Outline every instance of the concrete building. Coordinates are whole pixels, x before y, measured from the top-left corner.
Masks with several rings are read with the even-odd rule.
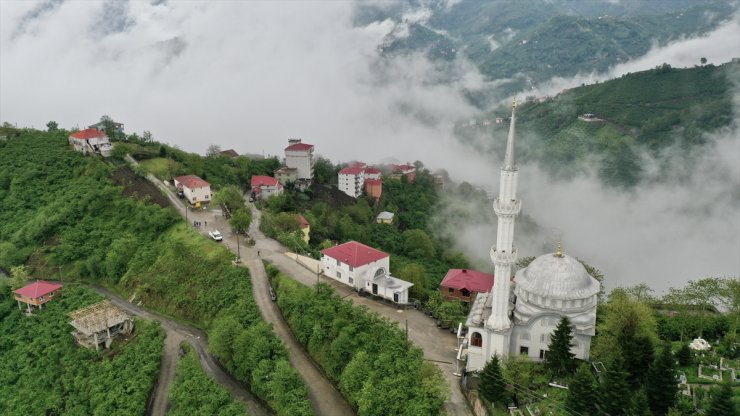
[[[277,179],[269,176],[254,175],[251,179],[252,196],[255,200],[260,199],[266,199],[273,196],[282,194],[284,188],[278,181]]]
[[[314,149],[313,145],[302,143],[300,139],[289,139],[289,144],[285,149],[285,163],[287,167],[297,169],[297,179],[302,179],[310,182],[313,177],[313,171],[314,161],[313,157]]]
[[[298,178],[298,171],[296,168],[282,167],[274,171],[274,178],[277,179],[280,184],[284,186],[290,182],[295,183]]]
[[[58,284],[48,282],[41,280],[37,280],[37,281],[14,291],[15,300],[17,301],[19,310],[22,310],[22,303],[25,304],[28,313],[31,313],[33,310],[42,308],[44,304],[45,304],[61,295],[62,286]]]
[[[494,278],[492,291],[476,296],[466,323],[469,330],[458,354],[466,363],[466,371],[471,372],[481,370],[494,354],[503,357],[516,354],[539,360],[545,358],[551,335],[562,317],[568,317],[573,328],[573,345],[571,350],[577,358],[585,360],[589,359],[591,338],[595,333],[596,310],[600,283],[588,274],[583,265],[574,258],[563,254],[559,247],[556,253],[540,255],[512,278],[512,272],[518,253],[514,245],[514,232],[515,220],[521,208],[521,202],[517,197],[517,180],[518,170],[515,160],[515,114],[516,104],[514,102],[503,167],[501,169],[499,194],[492,205],[498,218],[496,244],[491,250],[491,258],[494,265]]]
[[[413,284],[391,276],[389,269],[389,254],[354,241],[346,243],[321,251],[321,265],[324,275],[361,291],[392,301],[398,304],[408,304],[408,293]]]
[[[130,316],[123,311],[112,304],[110,300],[105,300],[70,313],[69,315],[71,319],[70,324],[75,330],[72,334],[80,345],[88,348],[95,347],[96,351],[102,344],[107,350],[111,346],[113,339],[120,334],[126,335],[132,333],[134,324]]]
[[[381,174],[382,176],[381,170],[373,167],[366,167],[365,169],[364,167],[365,178],[368,179],[381,179]]]
[[[199,203],[210,202],[212,195],[209,183],[197,176],[193,175],[185,175],[174,178],[174,184],[177,189],[182,191],[184,196],[189,203],[193,205]]]
[[[351,197],[357,198],[362,195],[365,180],[364,173],[364,169],[360,167],[347,167],[339,171],[338,176],[338,189]]]
[[[494,275],[473,270],[465,269],[450,269],[440,284],[439,291],[442,297],[448,300],[458,300],[466,304],[469,304],[474,301],[478,294],[490,292],[493,285]]]
[[[368,179],[366,176],[364,186],[365,193],[369,196],[376,199],[380,199],[382,195],[382,179]]]
[[[123,133],[124,129],[124,124],[122,123],[115,122],[111,120],[110,123],[113,131],[117,133]],[[87,127],[90,129],[95,129],[102,132],[105,132],[105,124],[107,124],[103,121],[99,121],[101,122],[96,123]]]
[[[104,132],[91,128],[71,134],[68,138],[69,144],[72,145],[75,150],[85,154],[99,154],[104,157],[109,157],[112,150],[112,146],[107,136]]]

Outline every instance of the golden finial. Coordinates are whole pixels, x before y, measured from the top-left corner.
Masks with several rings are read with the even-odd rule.
[[[517,106],[516,96],[515,98],[514,96],[512,103],[512,108],[516,108]]]
[[[556,257],[562,258],[563,256],[562,249],[562,245],[560,241],[558,243],[557,251],[555,254]]]

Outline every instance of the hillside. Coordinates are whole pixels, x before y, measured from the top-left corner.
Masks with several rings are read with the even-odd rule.
[[[568,175],[586,167],[586,161],[597,162],[602,179],[609,184],[619,186],[633,186],[641,180],[641,170],[637,163],[641,152],[655,153],[676,143],[684,149],[705,144],[705,134],[728,125],[732,120],[732,83],[730,75],[740,70],[740,63],[735,62],[719,66],[710,65],[687,69],[674,69],[667,66],[630,74],[601,83],[571,89],[541,103],[525,103],[518,108],[518,129],[523,147],[520,157],[525,160],[536,160],[555,173]],[[472,145],[480,134],[499,136],[505,134],[508,124],[486,127],[480,125],[457,128],[462,140]],[[508,116],[510,110],[507,106],[487,115],[486,119]],[[591,112],[599,121],[583,121],[577,116]],[[494,141],[498,152],[504,141]]]

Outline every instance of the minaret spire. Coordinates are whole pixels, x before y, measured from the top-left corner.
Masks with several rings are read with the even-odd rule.
[[[509,314],[512,270],[517,257],[517,252],[513,245],[514,235],[515,219],[521,208],[521,201],[517,199],[517,179],[518,171],[515,164],[515,119],[516,99],[512,105],[512,115],[503,167],[501,169],[499,195],[494,201],[493,207],[498,219],[497,235],[496,244],[491,250],[491,258],[494,265],[494,284],[491,295],[491,302],[492,312],[486,323],[487,327],[500,335],[496,336],[493,348],[494,352],[502,356],[508,355],[508,336],[511,325]]]

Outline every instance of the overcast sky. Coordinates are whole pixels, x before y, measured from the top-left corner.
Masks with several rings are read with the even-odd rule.
[[[459,145],[450,132],[451,123],[477,115],[461,94],[462,89],[478,89],[486,84],[473,65],[461,59],[442,70],[419,56],[378,59],[377,47],[396,26],[391,20],[362,27],[353,27],[351,1],[306,2],[215,2],[173,1],[155,5],[144,1],[102,3],[93,1],[41,2],[0,1],[0,120],[40,128],[53,119],[66,128],[87,126],[106,114],[125,124],[127,133],[150,130],[155,138],[201,154],[212,143],[244,153],[280,154],[290,136],[315,144],[318,152],[336,162],[360,159],[371,162],[392,159],[403,162],[421,160],[429,167],[445,167],[455,179],[496,188],[500,158],[496,155],[481,155]],[[628,195],[605,190],[592,178],[582,178],[570,183],[555,183],[532,167],[520,173],[525,206],[538,222],[558,230],[575,254],[604,269],[614,285],[641,282],[648,271],[653,286],[664,287],[708,274],[737,276],[740,269],[740,210],[731,186],[740,186],[738,133],[736,129],[721,134],[703,157],[719,164],[683,185],[665,184]],[[705,37],[679,40],[602,75],[587,74],[549,84],[553,90],[668,62],[675,66],[695,65],[701,55],[718,64],[738,54],[740,34],[737,18]],[[491,246],[494,233],[486,239],[460,242],[460,246]],[[734,197],[698,207],[696,202],[729,194]],[[523,241],[545,241],[547,236],[521,236]],[[539,254],[535,243],[527,254]]]

